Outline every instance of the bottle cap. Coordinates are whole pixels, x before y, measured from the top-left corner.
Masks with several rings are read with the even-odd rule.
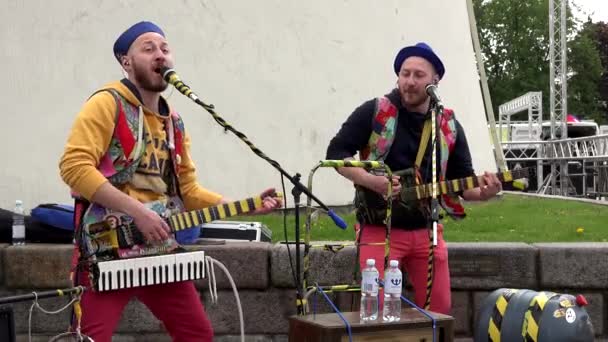
[[[389,262],[390,267],[398,267],[399,264],[397,260],[390,260],[390,264]]]
[[[366,265],[369,266],[375,266],[375,259],[367,259],[366,261]]]
[[[16,200],[15,203],[17,205],[22,205],[23,204],[22,200]]]

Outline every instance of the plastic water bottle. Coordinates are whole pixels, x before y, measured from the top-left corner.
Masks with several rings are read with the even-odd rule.
[[[385,271],[384,284],[383,320],[388,322],[399,321],[401,316],[401,299],[400,299],[402,291],[402,273],[399,268],[398,260],[390,260],[390,268]]]
[[[13,221],[12,226],[12,245],[25,245],[25,221],[24,223],[25,215],[25,211],[23,207],[23,202],[20,200],[15,200],[15,208],[13,212],[13,218],[12,216]]]
[[[362,322],[375,321],[378,316],[378,283],[379,273],[375,266],[375,259],[366,259],[366,268],[362,270],[361,296],[360,313],[360,318]]]

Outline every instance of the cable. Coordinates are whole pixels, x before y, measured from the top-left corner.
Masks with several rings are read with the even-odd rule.
[[[245,342],[244,323],[243,313],[241,304],[237,288],[234,281],[226,267],[222,263],[217,260],[210,257],[211,256],[205,256],[205,265],[209,268],[209,266],[214,264],[224,271],[225,275],[227,276],[228,280],[232,287],[236,302],[239,316],[240,329],[241,333],[241,342]],[[217,302],[217,291],[215,281],[215,273],[213,275],[213,287],[215,294],[212,293],[212,299],[214,295]],[[213,291],[210,285],[210,292]],[[212,266],[211,267],[213,274],[214,272]]]
[[[46,314],[52,315],[60,313],[70,307],[75,303],[80,301],[82,292],[78,294],[73,298],[64,306],[56,310],[48,310],[43,308],[39,305],[37,292],[32,292],[35,298],[29,310],[28,319],[28,340],[31,342],[32,340],[32,331],[31,333],[32,321],[33,309],[36,307],[42,312]],[[92,338],[81,334],[79,324],[75,332],[68,332],[60,334],[52,338],[50,341],[57,341],[58,338],[75,335],[77,341],[86,341],[95,342]]]
[[[431,320],[432,324],[433,337],[432,340],[434,342],[436,341],[436,319],[414,303],[408,299],[402,294],[400,297],[402,301],[411,306],[428,318]],[[384,283],[382,280],[378,280],[379,285],[383,287],[384,287]]]
[[[320,292],[324,298],[327,302],[338,315],[345,324],[349,339],[349,342],[352,342],[352,335],[351,326],[348,321],[342,314],[340,311],[334,304],[331,300],[325,293],[322,287],[317,284],[319,283],[315,283],[315,286],[318,292]]]
[[[430,319],[432,323],[432,337],[433,335],[432,341],[435,342],[436,340],[436,319],[425,311],[425,310],[419,307],[414,303],[412,302],[402,295],[401,295],[400,299],[413,307],[421,313]]]

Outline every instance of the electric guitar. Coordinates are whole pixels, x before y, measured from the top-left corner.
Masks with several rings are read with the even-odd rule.
[[[393,174],[401,176],[402,186],[400,193],[394,198],[393,207],[399,204],[409,207],[415,207],[415,204],[420,200],[432,197],[432,183],[411,186],[414,178],[411,173],[401,172],[398,171]],[[476,188],[483,184],[483,175],[437,182],[437,195],[453,194],[462,191]],[[363,187],[357,187],[358,196],[364,198],[365,204],[368,208],[386,210],[386,201],[382,195]],[[535,168],[521,168],[510,171],[504,171],[495,174],[502,183],[508,183],[525,178],[530,178],[535,172]]]
[[[161,243],[147,243],[139,229],[135,226],[133,218],[123,213],[110,210],[92,202],[83,217],[83,233],[80,239],[81,244],[90,256],[94,256],[99,260],[111,260],[170,253],[179,247],[173,236]],[[263,198],[259,196],[197,210],[185,211],[182,201],[176,197],[171,197],[164,200],[150,202],[145,204],[147,208],[155,212],[164,218],[173,233],[193,228],[201,224],[230,217],[248,213],[263,207]],[[280,196],[279,193],[272,196]]]
[[[473,176],[445,181],[437,182],[437,195],[453,194],[462,191],[476,188],[483,184],[483,176]],[[402,188],[400,194],[401,199],[406,201],[411,200],[418,200],[432,197],[432,183],[428,183],[411,187]],[[536,171],[532,168],[522,168],[513,170],[494,173],[503,184],[512,182],[520,179],[529,178]]]

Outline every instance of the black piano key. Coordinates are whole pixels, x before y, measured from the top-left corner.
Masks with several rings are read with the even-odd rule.
[[[112,289],[112,272],[108,272],[107,274],[108,278],[108,284],[107,289]]]
[[[122,289],[123,288],[122,285],[122,281],[121,281],[122,279],[120,270],[116,272],[117,283],[117,287],[118,289]]]
[[[169,267],[168,265],[164,265],[165,271],[164,269],[165,277],[165,282],[169,282],[169,271],[170,273]]]
[[[123,278],[124,286],[125,288],[129,288],[132,287],[129,281],[128,271],[126,269],[124,270],[123,271]]]
[[[184,267],[183,263],[180,263],[179,266],[179,281],[183,281],[185,280],[184,277]]]
[[[148,268],[145,268],[144,271],[144,278],[143,285],[148,285],[149,283],[148,278],[149,280],[149,275]]]
[[[187,263],[187,279],[185,280],[191,280],[192,278],[192,267],[191,263]]]
[[[152,284],[158,284],[157,279],[157,271],[156,266],[153,266],[152,269],[153,269],[152,280]]]
[[[100,276],[100,280],[97,285],[98,285],[98,290],[100,291],[104,291],[106,287],[106,276],[105,272],[102,272]]]
[[[177,266],[175,263],[172,266],[172,268],[173,278],[176,283],[178,281],[177,274]]]

